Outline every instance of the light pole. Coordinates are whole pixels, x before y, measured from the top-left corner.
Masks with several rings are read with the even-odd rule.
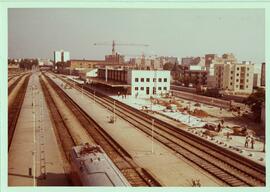
[[[83,97],[83,88],[84,84],[82,84],[81,91],[81,97]]]
[[[95,103],[95,89],[94,91],[94,105]]]
[[[154,119],[152,119],[151,130],[151,151],[153,155],[154,151],[154,140],[153,142],[154,136],[154,130],[153,132],[154,126]]]
[[[35,100],[34,85],[32,87],[32,105],[33,105],[32,107],[33,111],[32,109],[33,119],[33,154],[32,152],[33,158],[33,186],[36,186],[36,179],[35,181],[36,173],[36,167],[35,162],[36,164],[35,160],[36,154],[35,155],[36,151],[36,147],[35,144],[36,146],[35,130],[35,125],[36,127],[35,123],[36,119],[35,114]]]
[[[191,103],[189,101],[189,107],[188,111],[189,117],[189,124],[190,122],[190,118],[191,114],[190,116],[191,108],[190,110],[191,106]]]
[[[113,124],[115,121],[115,102],[114,100],[113,107]]]
[[[150,96],[150,107],[151,113],[153,109],[152,108],[153,98],[154,97]]]
[[[263,136],[263,148],[262,152],[265,152],[265,136]]]

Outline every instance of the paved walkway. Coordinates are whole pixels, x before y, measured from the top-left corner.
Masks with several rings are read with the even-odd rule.
[[[38,78],[38,73],[34,73],[30,78],[27,90],[20,114],[15,131],[12,143],[9,151],[8,162],[8,186],[34,186],[32,185],[51,186],[60,185],[65,186],[69,184],[64,173],[63,163],[61,157],[60,151],[54,133],[48,110]],[[29,169],[32,168],[32,176],[29,175]],[[46,173],[46,179],[42,179],[43,173]]]
[[[173,152],[157,142],[152,143],[151,138],[138,130],[126,121],[117,117],[115,124],[109,123],[109,118],[112,114],[111,112],[87,97],[77,90],[73,89],[66,89],[62,88],[66,93],[102,127],[106,131],[122,146],[127,150],[138,165],[145,168],[164,186],[191,186],[192,179],[199,179],[202,186],[221,186],[223,184],[210,175],[201,170],[198,166],[193,165],[182,157]],[[52,78],[60,87],[63,82],[60,79]],[[152,151],[152,145],[153,147],[153,154]]]

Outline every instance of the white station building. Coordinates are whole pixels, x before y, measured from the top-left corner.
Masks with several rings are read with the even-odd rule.
[[[127,94],[138,97],[151,97],[149,96],[164,94],[169,93],[170,89],[170,71],[164,70],[146,70],[124,69],[112,69],[107,68],[103,69],[98,69],[98,74],[96,78],[91,78],[91,82],[101,84],[115,90],[119,91],[125,90]]]
[[[128,71],[128,76],[127,83],[131,85],[131,95],[134,96],[146,96],[159,95],[163,93],[168,93],[170,90],[170,71],[156,70],[132,70]]]

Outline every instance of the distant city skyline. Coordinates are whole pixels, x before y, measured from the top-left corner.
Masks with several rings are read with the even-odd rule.
[[[233,53],[239,61],[252,61],[253,63],[260,64],[265,61],[265,14],[264,9],[111,9],[93,9],[89,8],[81,9],[20,9],[10,8],[8,11],[8,53],[9,58],[48,58],[53,59],[53,51],[62,49],[70,52],[70,59],[104,59],[104,56],[111,53],[111,46],[94,46],[93,43],[101,43],[105,42],[110,43],[114,40],[118,43],[142,43],[151,45],[148,48],[132,46],[116,46],[116,51],[125,55],[141,55],[143,51],[146,55],[173,56],[180,58],[184,57],[199,56],[204,56],[204,54],[213,53],[220,55],[224,53]]]

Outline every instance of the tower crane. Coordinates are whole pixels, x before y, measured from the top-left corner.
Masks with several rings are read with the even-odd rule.
[[[129,43],[115,43],[115,42],[113,39],[112,44],[108,43],[95,43],[92,45],[97,46],[103,46],[112,45],[112,55],[115,55],[115,48],[116,44],[118,46],[141,46],[146,47],[150,46],[147,44],[143,44]]]

